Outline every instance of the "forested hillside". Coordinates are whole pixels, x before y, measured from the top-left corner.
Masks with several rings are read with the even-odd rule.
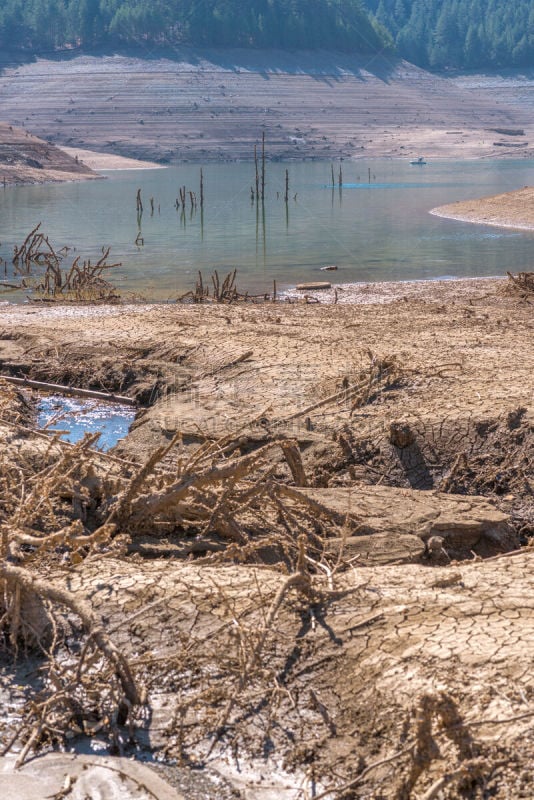
[[[367,53],[382,49],[388,38],[370,19],[359,0],[211,0],[3,0],[0,10],[0,46],[4,49],[21,49],[36,52],[69,46],[80,46],[87,48],[124,43],[166,46],[178,43],[234,47],[321,48]]]
[[[534,66],[534,3],[530,0],[365,0],[366,6],[391,33],[400,55],[421,66],[436,69],[447,67],[471,68],[490,67],[515,67]]]
[[[534,4],[532,0],[266,0],[100,0],[2,0],[0,7],[0,47],[5,51],[21,50],[36,53],[75,47],[87,49],[146,44],[152,48],[186,44],[202,46],[340,50],[357,53],[368,53],[396,47],[398,54],[419,65],[430,69],[534,66]]]

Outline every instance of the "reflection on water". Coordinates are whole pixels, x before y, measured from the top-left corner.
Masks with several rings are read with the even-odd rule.
[[[77,245],[68,257],[98,257],[101,245],[111,245],[113,259],[124,263],[113,275],[122,290],[136,292],[148,299],[172,299],[194,286],[199,269],[207,276],[216,268],[220,274],[237,268],[240,289],[268,291],[274,278],[281,289],[297,282],[316,279],[320,266],[338,264],[338,282],[422,279],[443,275],[476,276],[504,274],[507,269],[524,269],[530,262],[533,234],[513,232],[441,219],[427,213],[436,205],[512,190],[534,182],[534,161],[430,162],[416,174],[407,161],[343,162],[343,189],[331,187],[331,165],[326,163],[267,164],[265,205],[250,200],[255,178],[253,164],[225,164],[204,166],[204,209],[191,207],[189,190],[199,196],[200,167],[189,165],[160,170],[112,172],[107,180],[76,184],[18,187],[0,192],[0,254],[10,262],[14,248],[39,221],[55,245]],[[140,188],[144,211],[138,218],[135,202]],[[176,207],[182,187],[187,187],[186,204]],[[284,202],[286,167],[289,171],[288,203]],[[9,280],[11,266],[3,277]]]
[[[101,433],[96,445],[99,449],[107,451],[128,434],[129,428],[135,417],[135,410],[131,407],[112,403],[55,395],[48,395],[41,398],[38,408],[38,426],[50,430],[63,432],[61,438],[72,443],[81,440],[86,433]]]

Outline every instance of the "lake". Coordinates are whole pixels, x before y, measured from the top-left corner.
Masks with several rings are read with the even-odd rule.
[[[199,269],[207,276],[215,269],[223,274],[237,267],[239,290],[270,291],[274,278],[281,290],[298,282],[321,279],[320,267],[335,263],[339,269],[328,277],[335,283],[504,275],[505,271],[530,268],[534,233],[461,223],[430,216],[427,211],[438,205],[513,190],[534,182],[534,160],[431,161],[423,168],[392,160],[342,162],[344,189],[332,188],[330,163],[267,163],[266,199],[263,210],[251,202],[250,192],[254,179],[254,164],[207,165],[204,169],[205,209],[178,211],[174,205],[181,185],[199,193],[199,166],[191,165],[151,170],[106,173],[108,179],[91,182],[15,187],[0,190],[0,256],[11,261],[14,244],[19,245],[38,222],[55,246],[76,246],[76,254],[97,261],[103,245],[111,245],[111,260],[123,262],[112,275],[122,292],[132,292],[148,300],[171,300],[194,286]],[[136,193],[140,188],[144,209],[139,232],[136,216]],[[284,203],[285,169],[289,169],[289,203]],[[134,244],[140,231],[144,244]],[[154,214],[150,209],[150,197],[154,197]],[[10,265],[4,279],[13,274]]]

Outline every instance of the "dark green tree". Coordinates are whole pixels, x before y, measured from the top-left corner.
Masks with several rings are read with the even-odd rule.
[[[514,66],[534,66],[532,41],[534,34],[534,8],[532,0],[441,0],[364,0],[365,6],[391,33],[399,55],[422,66],[440,69],[445,67],[472,68]]]

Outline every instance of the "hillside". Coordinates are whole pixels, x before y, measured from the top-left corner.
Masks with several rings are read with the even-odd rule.
[[[512,3],[505,0],[400,0],[364,0],[364,5],[391,34],[399,54],[420,66],[438,69],[449,67],[468,69],[487,67],[495,68],[532,66],[534,62],[534,9],[530,0],[516,0]]]
[[[406,62],[388,57],[358,57],[337,53],[302,51],[180,49],[167,58],[128,56],[71,56],[5,67],[0,78],[0,101],[4,118],[58,144],[170,163],[252,159],[254,146],[265,129],[269,159],[318,159],[392,157],[480,157],[531,156],[534,133],[532,114],[520,104],[508,104],[509,90],[506,83],[489,92],[457,86],[451,80],[428,73]]]
[[[22,0],[4,0],[0,9],[0,44],[3,49],[24,51],[32,53],[77,47],[114,47],[124,43],[152,49],[181,44],[252,47],[315,48],[328,47],[351,52],[375,53],[389,43],[388,35],[372,22],[359,0],[252,0],[244,6],[240,0],[182,0],[178,4],[172,0],[107,0],[49,0],[29,3]]]
[[[8,184],[15,183],[38,183],[71,180],[80,180],[98,177],[93,171],[58,148],[21,129],[12,126],[6,123],[0,123],[0,183]]]
[[[87,52],[113,52],[118,47],[132,46],[151,54],[175,46],[301,49],[333,49],[353,54],[373,54],[389,51],[423,67],[432,69],[455,68],[465,69],[527,67],[534,63],[534,10],[530,1],[482,0],[250,0],[245,5],[239,0],[110,0],[31,0],[4,0],[0,9],[0,45],[3,52],[22,52],[31,55],[83,49]]]

